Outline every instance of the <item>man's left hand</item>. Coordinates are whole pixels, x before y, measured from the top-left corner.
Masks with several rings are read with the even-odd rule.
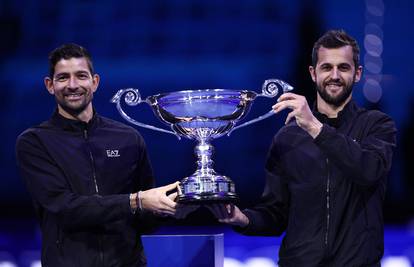
[[[177,219],[181,219],[185,218],[188,214],[196,210],[200,207],[199,205],[189,204],[185,204],[177,203],[175,212],[172,216]],[[168,197],[169,198],[173,201],[176,201],[178,194],[179,193],[176,192],[169,194]]]

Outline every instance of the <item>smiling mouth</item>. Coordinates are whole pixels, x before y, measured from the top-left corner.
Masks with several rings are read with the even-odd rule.
[[[338,89],[343,87],[344,86],[340,83],[327,83],[325,87],[331,89]]]
[[[65,98],[69,99],[70,100],[77,100],[81,98],[84,94],[85,93],[71,93],[69,94],[65,94]]]

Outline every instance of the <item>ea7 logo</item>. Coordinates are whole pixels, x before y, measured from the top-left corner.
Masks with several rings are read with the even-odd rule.
[[[120,150],[106,150],[107,156],[108,157],[118,157],[120,156],[119,151]]]

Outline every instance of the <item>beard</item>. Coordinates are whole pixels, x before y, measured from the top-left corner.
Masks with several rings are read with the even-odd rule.
[[[317,90],[320,96],[327,104],[332,105],[336,107],[340,107],[341,105],[345,103],[345,102],[352,93],[353,89],[353,86],[355,82],[355,76],[351,84],[349,84],[342,82],[338,80],[330,80],[322,84],[321,86],[317,85]],[[342,85],[343,87],[342,91],[336,96],[333,96],[329,94],[327,88],[326,90],[326,86],[330,83],[333,83]]]
[[[65,95],[73,93],[79,93],[77,92],[64,92],[64,94],[59,96],[55,96],[55,99],[58,105],[64,110],[68,113],[75,117],[84,111],[88,106],[91,102],[93,98],[93,94],[88,92],[88,90],[82,89],[84,90],[79,90],[79,92],[82,96],[80,100],[76,101],[71,101],[67,99]]]

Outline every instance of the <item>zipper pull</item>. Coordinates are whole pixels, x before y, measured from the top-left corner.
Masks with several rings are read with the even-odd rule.
[[[88,139],[88,133],[86,129],[83,131],[84,135],[84,139]]]

